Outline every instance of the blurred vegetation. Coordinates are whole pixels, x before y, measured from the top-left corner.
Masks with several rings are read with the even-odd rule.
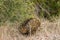
[[[34,3],[32,2],[29,1],[31,0],[25,0],[27,1],[23,0],[0,0],[0,23],[3,23],[8,20],[8,21],[15,22],[16,21],[21,23],[22,22],[27,19],[35,17],[34,16],[34,12],[35,8],[33,7]]]
[[[60,0],[33,0],[33,2],[37,5],[40,10],[39,9],[39,14],[37,15],[42,16],[45,18],[49,19],[50,21],[51,17],[56,17],[60,15]]]
[[[22,23],[23,21],[28,19],[31,18],[35,17],[34,14],[36,9],[35,6],[34,6],[35,4],[37,8],[38,7],[37,9],[39,9],[38,14],[39,16],[49,19],[54,16],[55,17],[59,16],[60,12],[60,0],[0,0],[0,24],[4,23],[5,21],[9,21],[13,22],[18,21],[16,22]],[[37,14],[37,13],[36,12],[36,14]]]

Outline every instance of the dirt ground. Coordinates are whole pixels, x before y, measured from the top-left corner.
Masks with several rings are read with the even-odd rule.
[[[0,40],[60,40],[60,19],[59,19],[54,22],[49,22],[48,20],[42,19],[41,20],[41,28],[40,26],[34,35],[27,36],[27,37],[19,33],[19,31],[17,29],[16,25],[10,25],[9,23],[5,23],[7,24],[2,26],[0,28]],[[13,27],[12,28],[12,26],[13,26]]]

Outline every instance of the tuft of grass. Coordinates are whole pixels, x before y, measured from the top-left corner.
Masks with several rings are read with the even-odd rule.
[[[53,16],[56,17],[58,17],[60,15],[59,11],[60,13],[59,9],[60,11],[60,1],[58,0],[33,0],[33,1],[36,5],[38,7],[39,11],[38,15],[41,17],[42,17],[46,18],[50,20]]]
[[[3,23],[8,20],[8,21],[13,22],[17,21],[18,22],[20,23],[26,20],[27,19],[34,17],[34,12],[35,8],[33,7],[34,3],[32,2],[29,1],[31,0],[25,0],[27,1],[21,0],[0,0],[0,23],[2,23],[3,21]]]

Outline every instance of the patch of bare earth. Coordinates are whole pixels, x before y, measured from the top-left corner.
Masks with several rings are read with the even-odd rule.
[[[5,23],[7,24],[2,26],[0,28],[0,40],[60,40],[60,19],[56,20],[58,21],[52,22],[47,21],[49,20],[41,19],[41,27],[37,29],[39,30],[36,31],[36,34],[28,36],[27,37],[19,33],[18,28],[17,30],[17,25],[10,25],[9,23]]]

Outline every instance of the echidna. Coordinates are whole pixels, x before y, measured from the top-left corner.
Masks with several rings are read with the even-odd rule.
[[[40,20],[36,18],[32,18],[27,20],[20,26],[19,30],[22,34],[26,34],[30,33],[30,30],[32,34],[33,33],[38,29],[39,26],[40,28]]]

